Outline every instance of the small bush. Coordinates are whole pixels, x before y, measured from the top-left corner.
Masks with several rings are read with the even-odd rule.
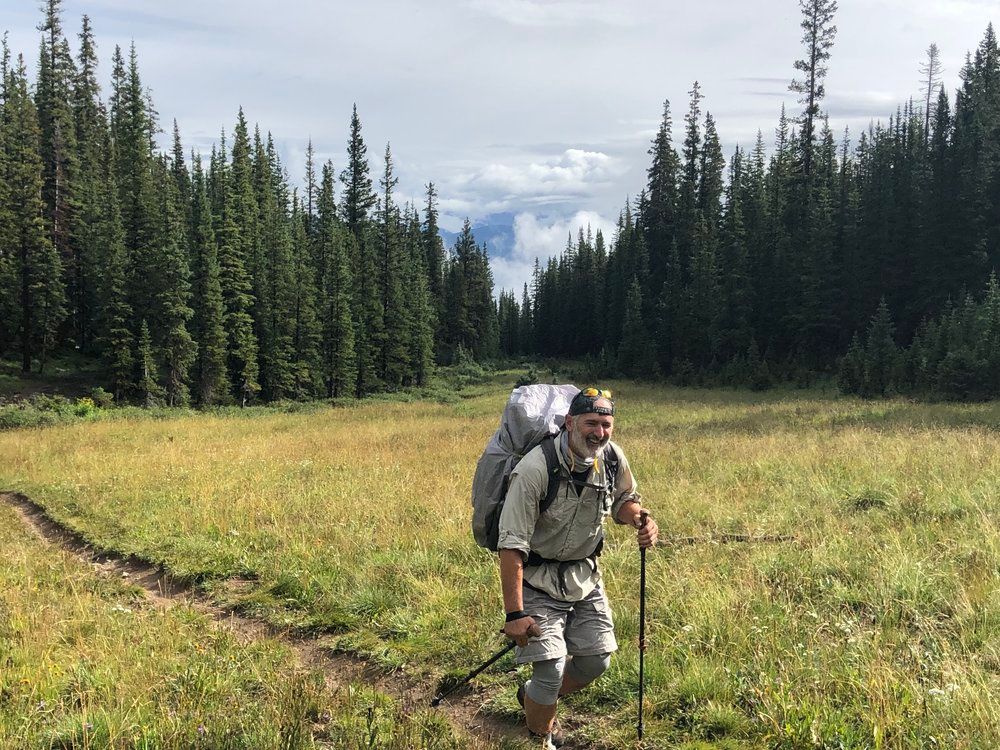
[[[528,371],[520,376],[515,383],[515,387],[520,387],[535,384],[539,382],[539,376],[534,366],[531,366]]]
[[[97,412],[97,407],[93,399],[87,397],[83,397],[78,399],[73,407],[73,414],[76,416],[85,418],[93,416]]]
[[[96,387],[91,391],[90,398],[98,408],[104,409],[111,408],[114,404],[114,396],[102,387]]]
[[[4,430],[44,426],[54,424],[60,421],[58,415],[53,412],[36,409],[25,403],[21,403],[0,407],[0,430]]]

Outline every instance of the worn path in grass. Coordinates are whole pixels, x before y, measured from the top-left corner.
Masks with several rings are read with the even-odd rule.
[[[79,534],[51,519],[43,508],[23,494],[0,491],[0,500],[11,506],[29,529],[46,542],[56,545],[93,565],[101,575],[122,578],[141,588],[156,607],[168,607],[183,603],[209,618],[219,627],[224,627],[248,641],[268,637],[282,641],[294,650],[302,664],[322,671],[330,686],[344,686],[352,682],[362,682],[397,699],[404,708],[428,705],[436,687],[417,683],[400,673],[380,670],[361,658],[332,650],[321,638],[307,637],[225,610],[198,593],[192,585],[176,581],[169,572],[133,556],[124,556],[113,551],[97,549]],[[477,693],[465,690],[449,697],[437,710],[442,711],[459,733],[470,733],[478,739],[491,743],[522,740],[526,737],[523,729],[481,713],[482,702]],[[585,748],[591,746],[575,743],[572,747]]]

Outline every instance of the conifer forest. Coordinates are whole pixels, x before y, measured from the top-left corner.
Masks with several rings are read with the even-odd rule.
[[[936,44],[921,65],[923,92],[862,133],[833,133],[823,109],[826,69],[836,63],[835,0],[800,0],[803,45],[788,78],[800,105],[757,133],[757,141],[726,155],[697,81],[679,118],[668,101],[649,153],[647,180],[622,207],[613,238],[582,230],[557,258],[537,263],[531,284],[495,293],[486,245],[478,244],[468,220],[451,248],[440,237],[436,186],[428,181],[422,205],[399,202],[393,152],[370,156],[355,105],[343,164],[315,163],[310,146],[305,175],[288,176],[270,134],[239,110],[208,153],[186,152],[178,125],[156,111],[135,47],[111,51],[109,90],[101,90],[97,36],[85,15],[77,33],[69,31],[58,0],[43,3],[35,81],[29,80],[24,56],[3,45],[0,97],[0,356],[19,360],[23,371],[41,372],[61,352],[76,351],[103,362],[104,386],[121,402],[200,406],[363,395],[424,384],[438,364],[561,357],[584,361],[595,375],[752,387],[835,378],[842,391],[874,397],[899,393],[932,398],[980,399],[1000,397],[1000,50],[992,25],[966,58],[958,91],[944,89]],[[172,130],[173,147],[161,151],[157,137]]]

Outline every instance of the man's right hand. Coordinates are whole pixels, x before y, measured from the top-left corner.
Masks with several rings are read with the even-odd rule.
[[[510,639],[514,641],[518,647],[524,648],[531,637],[541,637],[541,630],[532,617],[528,616],[505,623],[504,627],[502,632]]]

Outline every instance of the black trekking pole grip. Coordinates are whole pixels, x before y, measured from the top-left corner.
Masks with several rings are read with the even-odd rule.
[[[637,734],[639,742],[643,740],[644,727],[643,714],[644,692],[644,655],[646,647],[645,634],[646,573],[646,547],[640,547],[640,600],[639,623],[639,684]],[[648,518],[648,512],[642,512],[642,518],[641,527],[645,526]]]
[[[433,698],[430,706],[435,707],[439,705],[443,699],[455,691],[460,687],[466,684],[492,665],[516,646],[515,642],[511,641],[502,649],[492,656],[485,662],[470,672],[459,681]]]

